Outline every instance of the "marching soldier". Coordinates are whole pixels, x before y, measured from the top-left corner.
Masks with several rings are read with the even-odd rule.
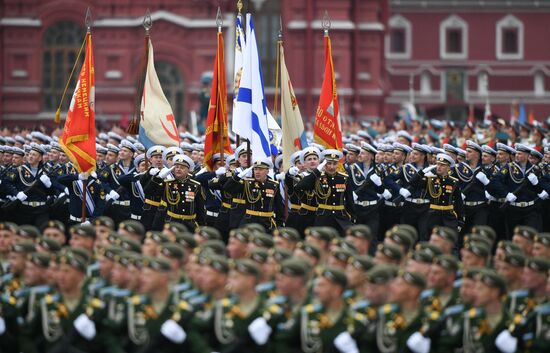
[[[144,154],[140,154],[135,157],[133,162],[135,170],[131,173],[126,174],[120,177],[119,180],[120,185],[127,190],[130,198],[130,219],[137,220],[141,220],[145,198],[143,186],[140,181],[142,175],[146,173],[148,169],[148,160],[146,160]]]
[[[329,150],[323,151],[324,161],[316,168],[312,170],[311,174],[302,179],[294,188],[299,191],[314,191],[318,202],[318,207],[316,212],[315,225],[322,226],[333,227],[341,232],[355,221],[353,206],[353,190],[351,182],[347,174],[343,173],[337,171],[339,161],[342,157],[342,153],[337,150]]]
[[[201,184],[190,177],[189,171],[194,168],[194,164],[190,157],[183,155],[178,155],[173,158],[173,171],[174,179],[170,181],[165,181],[161,205],[166,207],[166,215],[163,223],[175,222],[184,224],[189,229],[193,229],[204,222],[204,204],[205,196]],[[162,217],[163,213],[158,213],[156,217]]]
[[[245,214],[240,223],[241,226],[246,224],[255,223],[261,224],[264,228],[270,231],[283,223],[282,199],[280,194],[278,182],[268,178],[268,172],[274,166],[269,158],[256,160],[251,167],[243,171],[229,179],[223,188],[232,194],[242,194],[245,201]],[[245,177],[253,170],[253,178]]]
[[[215,172],[216,176],[208,181],[208,188],[220,198],[221,204],[218,216],[213,226],[220,231],[225,242],[227,240],[230,227],[230,219],[232,207],[232,196],[229,192],[225,191],[223,187],[226,183],[228,179],[232,177],[236,164],[234,155],[226,157],[226,166],[218,167]]]
[[[446,226],[453,229],[459,229],[463,224],[463,214],[462,199],[457,179],[449,175],[450,170],[454,165],[454,160],[449,156],[445,154],[438,154],[436,158],[436,166],[432,166],[424,169],[419,172],[411,183],[413,185],[419,184],[424,186],[428,192],[427,195],[430,201],[429,222],[429,229],[433,229],[436,225]],[[431,172],[435,169],[435,173]]]
[[[78,224],[93,220],[102,215],[105,208],[105,199],[106,197],[103,185],[98,178],[95,172],[93,172],[89,175],[85,173],[75,174],[66,174],[58,178],[58,182],[68,189],[69,203],[69,218],[70,224]],[[84,197],[84,181],[86,181],[86,218],[82,220],[82,205]]]
[[[146,230],[161,230],[159,229],[153,229],[153,224],[156,213],[159,207],[162,196],[163,187],[162,179],[158,178],[155,178],[160,172],[163,167],[163,158],[162,158],[165,148],[161,146],[156,145],[149,148],[146,153],[146,157],[148,160],[150,165],[148,170],[140,176],[139,180],[144,192],[144,202],[141,221]]]

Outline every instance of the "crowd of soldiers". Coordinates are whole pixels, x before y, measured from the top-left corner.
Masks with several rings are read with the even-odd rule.
[[[417,352],[547,352],[550,346],[550,146],[541,127],[516,127],[519,136],[498,138],[499,123],[488,125],[485,137],[470,123],[445,135],[446,123],[436,140],[415,122],[412,128],[375,134],[373,130],[360,130],[346,135],[344,152],[314,144],[292,154],[289,168],[284,169],[282,153],[272,158],[252,158],[246,144],[235,145],[233,155],[213,154],[214,168],[205,167],[202,139],[182,132],[180,147],[153,146],[147,149],[134,137],[110,132],[97,135],[97,168],[90,173],[78,173],[56,138],[37,131],[24,135],[0,135],[0,352],[263,352]],[[533,129],[525,136],[518,132]]]

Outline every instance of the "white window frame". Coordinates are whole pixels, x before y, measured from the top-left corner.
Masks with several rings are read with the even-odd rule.
[[[468,24],[463,19],[456,15],[452,15],[443,20],[440,24],[439,31],[440,59],[459,60],[468,59]],[[447,41],[447,30],[450,29],[456,29],[454,28],[462,30],[462,53],[450,53],[446,51]]]
[[[538,69],[535,73],[534,78],[534,92],[535,96],[539,97],[545,95],[545,75],[543,71]]]
[[[516,17],[512,15],[508,15],[503,18],[497,22],[496,27],[496,56],[498,60],[519,60],[523,59],[524,55],[524,27],[523,22]],[[504,53],[502,45],[503,33],[503,28],[516,28],[518,36],[518,53]]]
[[[390,18],[389,23],[389,29],[388,33],[385,38],[385,52],[386,58],[391,59],[410,59],[412,52],[412,26],[410,21],[404,17],[400,15],[395,15]],[[405,33],[405,53],[395,53],[391,52],[391,29],[403,29]]]

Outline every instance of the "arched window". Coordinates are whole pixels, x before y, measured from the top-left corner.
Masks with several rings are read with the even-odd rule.
[[[264,87],[275,87],[277,50],[276,37],[280,27],[280,1],[251,0],[254,5],[254,18],[255,32],[261,61]]]
[[[80,26],[72,22],[57,22],[47,29],[43,38],[42,88],[43,98],[43,111],[55,111],[58,105],[66,83],[77,56],[85,35],[84,29]],[[74,89],[78,75],[79,66],[78,65],[73,76],[68,91],[70,96]],[[68,108],[69,99],[64,102],[63,108]],[[81,55],[81,63],[84,59],[84,55]]]
[[[496,55],[498,60],[514,60],[523,59],[524,45],[524,28],[523,23],[519,19],[512,15],[508,15],[497,22],[496,29]]]
[[[182,77],[177,67],[171,63],[163,61],[155,61],[155,68],[163,91],[170,104],[176,120],[179,124],[184,117],[184,85]]]
[[[461,18],[455,15],[452,15],[440,23],[440,57],[443,59],[467,59],[468,55],[468,24]]]
[[[411,57],[412,49],[411,22],[401,15],[393,15],[389,21],[389,32],[386,38],[386,57],[392,59],[408,59]]]

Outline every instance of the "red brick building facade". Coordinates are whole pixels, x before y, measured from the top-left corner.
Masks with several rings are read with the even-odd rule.
[[[550,38],[550,2],[526,0],[459,0],[392,0],[390,4],[391,12],[385,50],[387,70],[391,84],[391,92],[386,101],[387,112],[396,112],[403,101],[409,101],[412,93],[414,103],[430,117],[450,117],[456,119],[465,119],[470,105],[474,105],[477,118],[482,118],[485,104],[489,100],[493,114],[506,119],[510,118],[511,102],[524,103],[527,111],[533,111],[537,120],[546,119],[550,114],[550,46],[545,44],[544,38]]]
[[[157,73],[176,116],[182,125],[187,125],[192,112],[200,112],[199,96],[202,89],[201,78],[212,70],[216,47],[216,8],[220,2],[222,6],[228,75],[232,75],[236,0],[159,0],[155,1],[121,0],[5,0],[0,3],[0,125],[8,126],[51,122],[84,34],[84,16],[87,6],[91,8],[94,20],[92,27],[96,76],[96,118],[100,124],[106,125],[130,119],[134,111],[135,93],[138,69],[143,49],[143,17],[148,6],[153,20],[151,35],[154,48]],[[383,116],[385,98],[389,88],[385,78],[384,38],[389,11],[388,0],[251,0],[243,2],[250,5],[253,14],[263,63],[264,80],[271,107],[273,103],[276,57],[276,42],[279,29],[279,14],[282,14],[286,61],[303,115],[310,120],[316,107],[323,74],[323,33],[321,22],[325,9],[330,14],[334,61],[343,117]],[[62,110],[64,113],[73,90],[70,90]]]

